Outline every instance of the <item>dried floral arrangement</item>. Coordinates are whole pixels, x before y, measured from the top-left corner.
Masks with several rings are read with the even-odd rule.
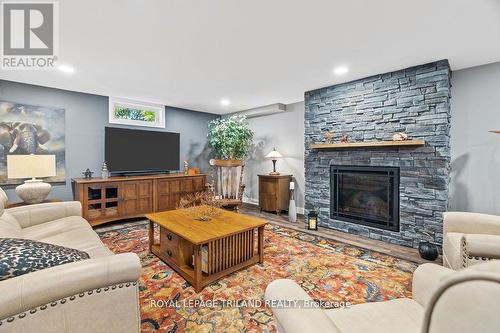
[[[209,221],[214,218],[221,214],[221,203],[215,199],[213,195],[208,192],[196,192],[182,197],[179,204],[178,209],[186,209],[191,216],[196,220],[203,221]]]

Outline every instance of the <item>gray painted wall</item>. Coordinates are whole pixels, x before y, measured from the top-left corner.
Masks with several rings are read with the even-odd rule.
[[[72,200],[71,178],[80,177],[85,169],[89,168],[99,176],[104,156],[104,127],[108,125],[108,97],[94,95],[68,91],[0,80],[0,100],[5,100],[30,104],[60,107],[66,109],[66,185],[54,185],[50,196],[64,200]],[[208,163],[208,153],[206,146],[207,123],[218,116],[217,115],[167,107],[166,112],[166,129],[150,129],[146,127],[138,127],[111,125],[118,127],[152,130],[160,130],[180,133],[181,147],[181,162],[187,159],[192,166],[196,165],[206,170]],[[11,201],[19,201],[13,189],[7,189],[7,193]]]
[[[254,149],[245,167],[245,201],[253,203],[258,203],[258,174],[268,174],[272,169],[272,162],[264,157],[275,147],[285,157],[277,161],[277,170],[282,174],[292,174],[295,182],[295,198],[298,213],[303,213],[304,201],[304,140],[303,136],[304,130],[304,102],[287,105],[287,112],[248,119],[251,129],[255,132],[254,141]]]
[[[451,143],[452,163],[450,194],[450,210],[467,211],[494,214],[500,214],[500,135],[489,133],[489,130],[500,130],[500,62],[488,65],[467,69],[454,72],[452,78],[452,99],[451,103],[452,117],[452,139]]]

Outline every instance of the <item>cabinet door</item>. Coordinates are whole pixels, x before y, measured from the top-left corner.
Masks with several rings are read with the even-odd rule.
[[[182,179],[181,184],[181,190],[182,194],[188,194],[193,192],[193,179],[189,178],[185,178],[187,179]]]
[[[83,217],[89,221],[99,220],[104,217],[103,210],[103,188],[102,184],[90,184],[84,186],[84,202]]]
[[[150,179],[145,181],[132,181],[122,182],[120,190],[121,194],[120,211],[120,215],[124,216],[128,216],[148,213],[152,212],[152,182]]]
[[[259,185],[259,205],[261,209],[268,211],[274,211],[278,209],[277,204],[277,183],[275,179],[265,178],[260,178]]]
[[[157,180],[157,211],[163,211],[176,209],[180,201],[181,193],[181,180],[177,179],[166,179],[162,180]]]
[[[198,192],[205,191],[205,178],[203,177],[197,177],[193,178],[193,190],[194,192]]]
[[[105,218],[111,218],[119,216],[119,197],[120,183],[103,183],[103,214]]]

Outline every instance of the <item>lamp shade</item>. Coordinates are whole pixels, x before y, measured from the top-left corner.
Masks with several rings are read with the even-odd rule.
[[[274,148],[271,152],[266,155],[266,158],[276,159],[279,158],[284,157]]]
[[[7,163],[8,179],[20,179],[41,177],[51,177],[56,176],[56,170],[55,155],[30,155],[7,155]]]

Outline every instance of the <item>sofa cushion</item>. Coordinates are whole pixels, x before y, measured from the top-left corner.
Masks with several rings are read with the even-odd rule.
[[[107,253],[110,255],[113,254],[105,246],[101,241],[98,235],[90,228],[89,229],[83,228],[79,228],[77,229],[71,230],[57,234],[52,236],[41,238],[40,241],[76,249],[87,252],[91,258],[97,257],[101,257]]]
[[[15,238],[2,238],[0,241],[0,252],[2,255],[0,258],[0,281],[19,276],[36,271],[64,264],[91,258],[86,252],[46,243],[31,240]]]
[[[11,214],[6,211],[5,210],[1,216],[0,214],[0,238],[23,238],[22,233],[22,229],[17,221]],[[0,201],[0,207],[3,205]]]
[[[25,228],[22,230],[23,238],[32,239],[37,240],[52,236],[69,231],[82,228],[91,230],[91,227],[87,221],[83,218],[79,216],[69,216],[44,223]]]
[[[339,329],[343,333],[362,333],[366,332],[377,333],[397,333],[406,332],[404,333],[420,332],[422,322],[424,313],[424,308],[414,300],[408,299],[397,299],[385,302],[367,303],[352,306],[346,309],[325,310],[327,315]]]

